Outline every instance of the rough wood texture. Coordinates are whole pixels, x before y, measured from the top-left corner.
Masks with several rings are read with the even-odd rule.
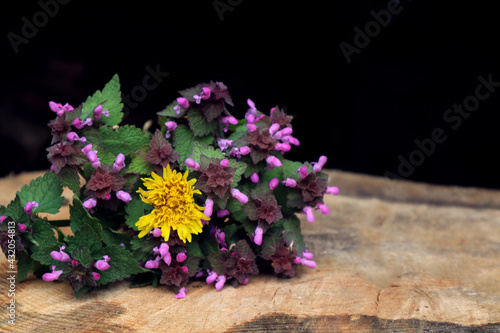
[[[45,331],[50,332],[151,332],[155,331],[246,332],[278,331],[323,332],[341,331],[352,332],[500,332],[500,191],[439,186],[393,181],[382,178],[330,170],[330,184],[340,186],[341,196],[327,196],[326,201],[332,212],[327,218],[317,213],[315,223],[302,222],[306,244],[316,256],[317,269],[299,268],[296,278],[284,280],[269,276],[253,277],[248,285],[236,289],[227,286],[220,292],[202,282],[190,283],[187,298],[178,300],[173,297],[174,293],[166,287],[129,289],[127,282],[118,283],[91,293],[77,300],[68,284],[55,282],[49,283],[32,277],[16,286],[17,321],[14,327],[7,325],[7,312],[4,305],[0,330],[11,332]],[[31,173],[0,180],[0,204],[7,204],[21,186],[40,173]],[[5,259],[3,258],[0,280],[0,297],[3,305],[8,303]],[[57,218],[63,218],[68,214],[66,208]]]

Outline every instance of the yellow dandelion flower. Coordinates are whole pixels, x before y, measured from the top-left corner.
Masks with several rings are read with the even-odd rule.
[[[196,179],[187,180],[188,174],[188,170],[183,175],[175,170],[171,170],[169,165],[163,169],[163,178],[153,172],[151,178],[142,178],[146,190],[140,189],[137,191],[144,202],[153,205],[154,209],[150,214],[141,217],[136,224],[140,232],[138,237],[143,237],[155,228],[161,229],[165,241],[169,240],[171,229],[176,230],[180,239],[184,242],[193,240],[191,234],[198,234],[202,232],[202,224],[201,219],[208,221],[210,218],[203,214],[204,207],[198,206],[194,201],[194,194],[201,194],[200,190],[195,190],[194,186]]]

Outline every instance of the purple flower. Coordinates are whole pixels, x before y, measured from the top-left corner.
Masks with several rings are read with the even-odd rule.
[[[296,172],[299,173],[300,176],[303,180],[306,176],[307,178],[308,173],[307,166],[304,165],[299,168],[298,168]]]
[[[83,206],[88,210],[92,210],[97,204],[97,200],[94,198],[90,198],[83,202]]]
[[[154,228],[151,232],[150,230],[150,234],[151,234],[155,237],[160,237],[161,235],[161,229],[157,228]]]
[[[39,204],[35,201],[30,201],[32,202],[27,202],[24,208],[25,212],[29,215],[31,216],[33,212],[33,208],[39,207]]]
[[[187,257],[185,253],[183,252],[179,252],[181,253],[178,253],[176,257],[176,261],[180,263],[181,262],[182,262],[187,259]]]
[[[309,206],[305,206],[303,209],[303,213],[306,214],[307,221],[310,222],[314,222],[315,220],[315,218],[311,207]]]
[[[222,218],[227,216],[231,214],[230,213],[229,210],[225,209],[222,209],[217,211],[217,216],[218,218]]]
[[[176,122],[172,121],[168,121],[164,123],[167,128],[167,131],[165,135],[166,138],[169,138],[171,136],[171,132],[174,132],[178,126]]]
[[[19,232],[21,233],[25,232],[27,228],[26,225],[22,224],[19,224],[18,227]]]
[[[98,121],[102,118],[102,115],[109,117],[110,115],[108,110],[103,110],[103,109],[102,105],[99,104],[94,110],[94,118],[97,122]]]
[[[113,165],[113,172],[119,172],[124,166],[125,168],[125,155],[121,153],[120,152],[117,156]]]
[[[56,270],[56,266],[54,264],[52,267],[52,272],[43,274],[42,278],[43,280],[48,282],[53,281],[58,279],[59,277],[63,272],[62,270]]]
[[[279,179],[277,178],[273,178],[269,183],[270,190],[274,190],[279,184]]]
[[[294,179],[288,178],[286,180],[282,182],[283,185],[288,187],[292,187],[292,188],[297,186],[297,182]]]
[[[90,126],[93,124],[91,118],[88,118],[84,121],[78,118],[77,118],[73,121],[72,125],[78,129],[81,129],[87,125]]]
[[[217,143],[222,152],[223,151],[229,147],[233,142],[233,140],[224,139],[220,138],[218,138],[217,141]]]
[[[320,210],[322,214],[327,215],[330,213],[330,209],[324,204],[320,203],[319,202],[315,208]]]
[[[314,162],[310,163],[313,164],[313,171],[316,172],[320,172],[327,161],[327,157],[325,156],[320,156],[318,162]]]
[[[126,203],[130,202],[132,199],[131,195],[129,193],[119,190],[121,191],[117,191],[116,194],[117,198]]]
[[[226,276],[224,275],[219,275],[216,280],[218,282],[215,285],[217,290],[219,291],[222,290],[223,287],[226,281]]]
[[[330,194],[337,195],[339,194],[339,188],[337,187],[333,187],[327,186],[327,188],[325,192],[326,194]]]
[[[110,268],[110,266],[108,263],[110,260],[109,256],[105,255],[104,255],[102,260],[98,260],[93,266],[100,270],[106,270]]]
[[[72,142],[77,141],[81,142],[82,143],[86,142],[86,138],[84,137],[82,137],[80,138],[77,133],[73,132],[69,132],[67,135],[67,139]]]
[[[231,192],[232,197],[233,197],[242,203],[244,203],[244,204],[248,202],[248,198],[245,194],[241,193],[238,189],[232,187]]]
[[[70,256],[66,253],[62,251],[65,249],[65,246],[61,246],[59,251],[52,251],[50,254],[51,257],[55,260],[65,262],[70,262],[71,260]]]
[[[222,161],[221,159],[220,166],[224,168],[229,166],[229,161],[227,159],[223,159]]]
[[[259,181],[259,175],[255,172],[250,176],[250,180],[254,183],[258,183]]]
[[[66,112],[74,110],[74,108],[70,105],[67,103],[63,106],[62,104],[53,102],[54,101],[50,101],[49,104],[50,109],[54,112],[56,112],[58,116],[61,116]]]
[[[267,155],[266,161],[268,165],[268,168],[272,170],[274,167],[278,167],[282,166],[282,162],[277,158],[275,156],[269,155],[268,157]]]
[[[183,288],[180,288],[179,293],[174,296],[175,298],[179,299],[184,298],[186,297],[186,293],[187,289],[185,287],[181,287]]]
[[[186,166],[192,168],[194,171],[198,171],[200,169],[200,165],[192,159],[191,158],[187,158],[185,162]]]
[[[96,272],[92,272],[91,275],[92,273],[92,278],[96,281],[100,279],[100,274]]]
[[[214,271],[207,270],[208,274],[207,278],[206,279],[207,284],[210,284],[214,282],[218,278],[218,274]]]
[[[253,240],[255,244],[260,245],[262,244],[263,233],[263,229],[259,226],[257,226],[254,233],[254,238]]]
[[[213,211],[213,207],[214,203],[213,200],[207,197],[206,201],[205,202],[205,207],[204,214],[209,217],[212,215]]]
[[[146,262],[144,267],[148,269],[155,269],[159,268],[160,264],[160,258],[158,255],[155,260],[149,260]]]

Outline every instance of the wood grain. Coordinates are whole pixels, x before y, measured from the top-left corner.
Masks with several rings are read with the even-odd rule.
[[[331,211],[329,216],[316,215],[316,222],[309,223],[302,219],[305,242],[316,257],[317,269],[300,267],[295,278],[286,280],[267,275],[252,277],[248,285],[237,288],[227,286],[220,292],[200,280],[189,285],[187,298],[178,300],[173,297],[174,292],[165,286],[130,289],[128,282],[115,283],[76,300],[69,285],[63,282],[46,282],[31,277],[16,286],[17,321],[15,326],[8,325],[5,305],[0,313],[0,331],[13,332],[154,332],[158,331],[241,332],[333,332],[500,332],[500,191],[390,181],[383,178],[329,170],[331,185],[340,185],[341,195],[325,197]],[[31,173],[0,180],[0,204],[7,204],[22,185],[42,173]],[[3,305],[8,303],[5,259],[1,258],[2,272],[0,276],[0,298]],[[66,206],[57,218],[67,218],[68,211]],[[72,193],[65,192],[69,199]]]

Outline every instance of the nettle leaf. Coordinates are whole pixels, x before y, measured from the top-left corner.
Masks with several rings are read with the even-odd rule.
[[[194,256],[190,254],[188,254],[186,260],[182,264],[188,268],[188,273],[190,277],[194,276],[199,271],[200,263],[201,259],[202,261],[202,257],[198,256]]]
[[[226,270],[225,263],[229,256],[230,256],[229,251],[217,251],[219,252],[214,252],[210,254],[207,258],[212,268],[217,274],[221,275],[226,273]]]
[[[157,113],[158,116],[162,117],[166,117],[179,118],[184,116],[187,110],[182,108],[180,108],[180,112],[179,115],[175,109],[174,111],[174,107],[179,104],[178,103],[176,100],[171,103],[163,110]]]
[[[241,180],[241,178],[247,168],[247,164],[243,162],[237,161],[234,159],[229,159],[229,167],[237,168],[236,169],[236,170],[233,177],[233,184],[232,182],[233,187],[236,187]]]
[[[92,143],[93,150],[98,150],[97,155],[100,159],[102,163],[110,164],[114,163],[116,158],[116,154],[114,154],[104,148],[101,137],[101,131],[91,127],[87,127],[82,130],[82,135],[86,137],[88,143]],[[94,168],[92,167],[87,169],[94,171]],[[86,176],[88,175],[83,175]]]
[[[34,213],[38,213],[43,212],[51,214],[57,214],[61,207],[64,199],[61,195],[63,190],[62,186],[55,172],[47,172],[44,176],[36,178],[37,179],[31,181],[29,185],[23,186],[17,194],[21,200],[23,208],[27,202],[36,201],[40,206],[32,208]]]
[[[141,175],[150,175],[154,170],[154,165],[143,158],[145,158],[147,154],[147,150],[142,150],[134,156],[131,162],[127,167],[127,173],[137,173]]]
[[[106,228],[102,230],[102,234],[103,242],[107,245],[117,245],[124,244],[125,247],[130,246],[130,235],[127,233],[116,231],[112,229]]]
[[[246,127],[247,121],[244,119],[240,120],[239,119],[238,125],[231,125],[229,126],[229,130],[233,130],[233,131],[229,137],[226,139],[235,141],[242,137],[247,131],[248,130]]]
[[[301,255],[305,248],[305,244],[301,232],[300,220],[295,216],[287,218],[282,220],[284,229],[283,237],[288,246],[292,245],[293,249],[300,255]],[[292,244],[293,241],[293,246]]]
[[[132,196],[132,200],[126,205],[125,212],[126,214],[125,221],[128,227],[134,230],[138,230],[136,224],[142,216],[149,214],[153,210],[153,206],[142,201],[138,194],[134,193]]]
[[[218,124],[217,122],[206,119],[204,115],[201,110],[195,109],[190,109],[187,114],[188,118],[189,126],[192,131],[194,136],[198,137],[212,134],[216,131]]]
[[[243,174],[246,178],[249,178],[254,172],[256,173],[260,173],[265,169],[267,164],[264,162],[260,162],[256,164],[252,163],[250,158],[250,162],[245,164],[247,164],[247,166]]]
[[[38,219],[33,222],[32,227],[32,236],[34,241],[37,246],[42,247],[46,247],[59,244],[58,240],[52,227],[49,222],[43,219]]]
[[[76,234],[77,232],[81,230],[84,225],[90,226],[96,234],[98,238],[102,238],[102,229],[98,219],[90,215],[90,214],[87,210],[83,205],[83,204],[78,197],[74,196],[73,201],[73,205],[70,206],[70,225],[72,232]]]
[[[69,167],[66,167],[62,168],[58,175],[59,181],[63,187],[64,186],[65,186],[69,188],[75,195],[79,195],[80,191],[80,177],[77,169]]]
[[[92,254],[88,243],[85,243],[75,248],[71,253],[71,258],[78,261],[81,264],[87,268],[91,268],[90,267],[93,262]]]
[[[229,198],[227,201],[226,209],[228,209],[229,210],[231,214],[231,218],[237,221],[241,222],[245,220],[247,216],[246,215],[242,209],[243,204],[239,201],[233,198]]]
[[[20,197],[16,195],[15,199],[9,203],[9,204],[4,210],[2,214],[3,215],[9,217],[9,215],[12,219],[12,220],[18,223],[26,225],[28,228],[31,224],[31,221],[24,209],[24,206],[22,205]]]
[[[243,239],[237,242],[234,251],[235,252],[237,256],[242,257],[248,260],[253,260],[255,259],[255,255],[251,248],[246,240]]]
[[[101,259],[103,254],[102,253],[102,243],[101,239],[91,226],[87,223],[81,226],[74,236],[68,236],[68,244],[67,248],[69,253],[81,245],[88,243],[91,252],[94,259]]]
[[[203,137],[197,137],[195,138],[193,134],[190,130],[186,125],[179,125],[175,131],[173,137],[174,142],[173,143],[175,150],[180,156],[178,160],[181,168],[185,169],[185,165],[184,161],[192,154],[193,150],[194,142],[200,142],[208,145],[212,143],[214,137],[210,135]]]
[[[284,159],[282,160],[283,178],[283,179],[290,178],[295,180],[298,181],[301,179],[299,173],[296,171],[305,164],[304,163],[296,162]]]
[[[115,157],[120,153],[126,155],[134,153],[135,151],[125,140],[120,134],[120,133],[112,128],[113,127],[103,126],[99,130],[101,137],[101,141],[103,148],[112,153]]]
[[[97,282],[97,285],[104,285],[118,280],[122,280],[131,276],[131,275],[148,272],[149,270],[142,268],[129,251],[122,246],[116,245],[109,245],[104,250],[105,254],[109,256],[110,260],[108,263],[110,265],[109,269],[103,271],[99,271],[100,278]]]
[[[232,244],[236,244],[242,237],[241,232],[243,229],[237,225],[235,224],[230,224],[221,228],[222,232],[224,232],[225,236],[225,242],[227,243],[228,247]]]
[[[119,127],[117,131],[120,136],[126,144],[130,146],[133,151],[137,151],[144,146],[149,145],[150,139],[149,134],[143,131],[139,128],[135,126],[129,125],[124,125],[126,126]]]
[[[20,282],[24,280],[27,277],[28,273],[34,270],[36,266],[36,262],[33,261],[25,250],[21,251],[16,254],[17,264],[17,281]]]
[[[210,146],[201,142],[196,141],[193,143],[192,158],[192,159],[199,162],[200,160],[200,156],[202,155],[208,158],[216,158],[221,160],[225,157],[220,149],[216,149],[212,146]]]
[[[55,260],[49,255],[53,251],[59,251],[60,245],[54,245],[56,244],[45,247],[35,247],[31,256],[32,259],[39,262],[40,264],[50,266],[56,264],[56,260]]]
[[[281,236],[271,235],[266,235],[263,237],[263,241],[261,247],[262,249],[260,255],[265,259],[270,259],[271,256],[276,252],[276,248],[280,245],[281,240]]]
[[[118,125],[121,121],[123,116],[121,99],[120,84],[118,75],[116,73],[109,82],[105,86],[102,92],[98,90],[83,103],[83,110],[80,118],[85,119],[89,117],[93,118],[93,111],[100,103],[104,110],[108,110],[110,115],[107,117],[103,115],[100,122],[110,126]]]
[[[202,257],[204,256],[199,244],[199,235],[193,235],[193,237],[192,242],[190,242],[186,243],[186,247],[187,253],[193,255],[193,256]]]

